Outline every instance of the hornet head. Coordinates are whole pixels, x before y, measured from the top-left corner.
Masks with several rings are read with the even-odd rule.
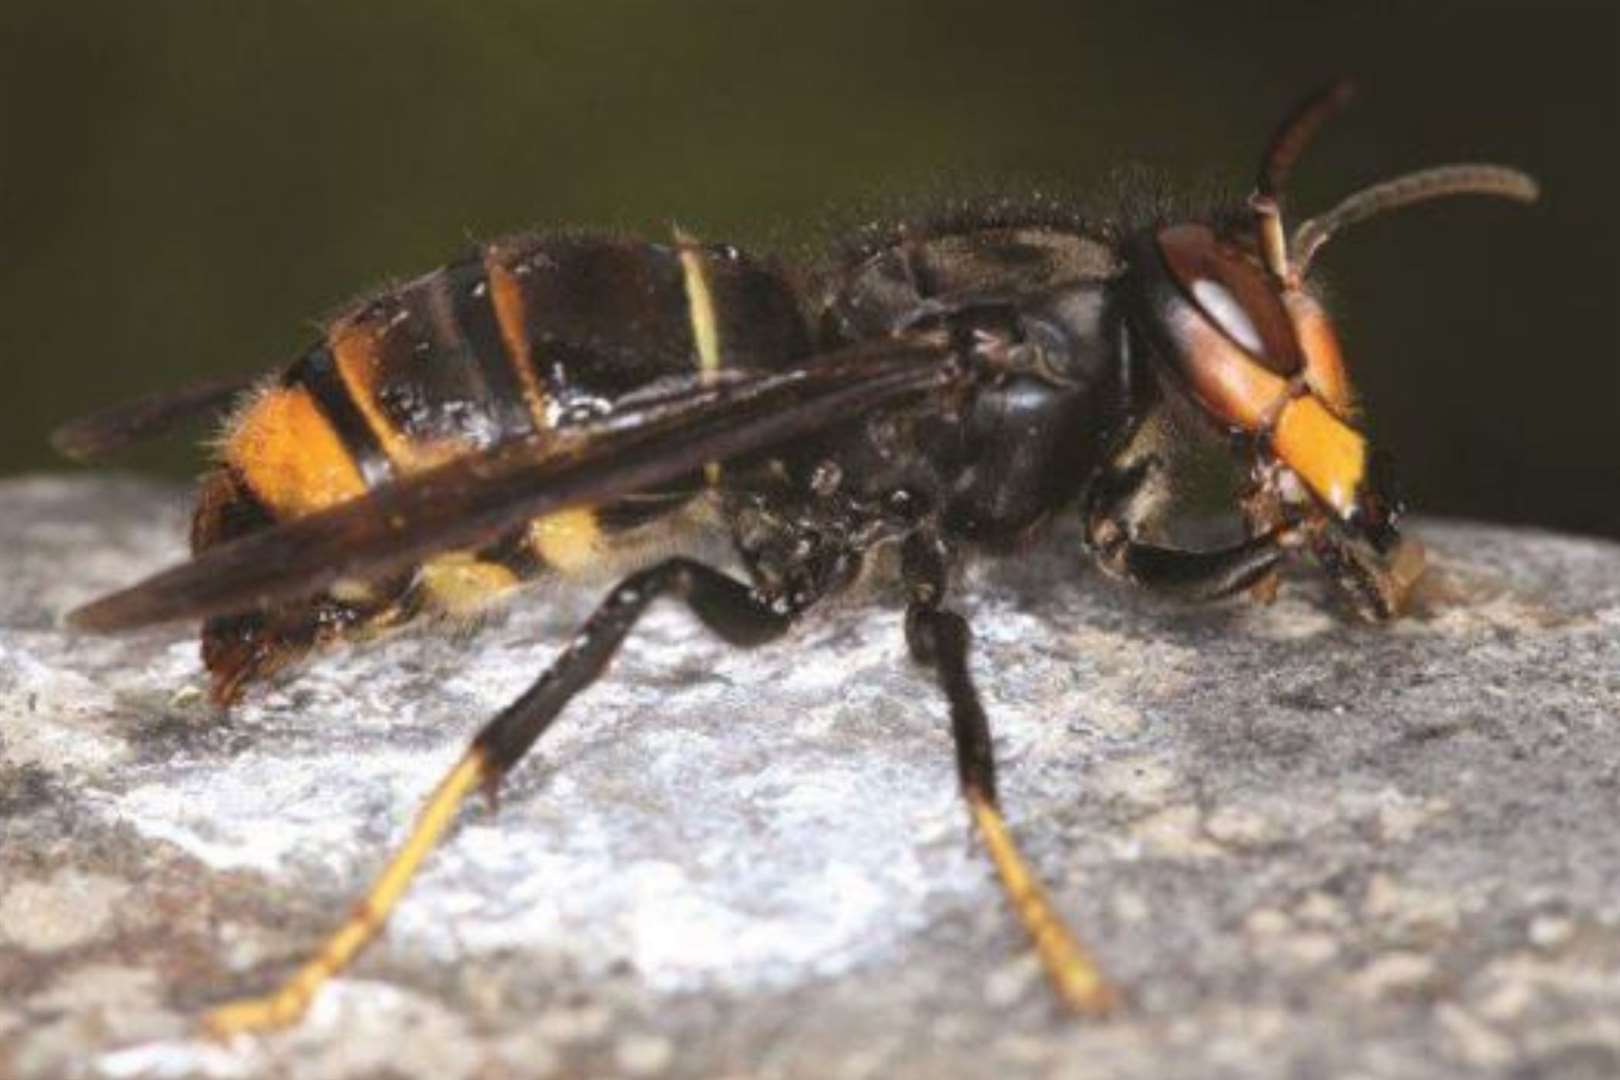
[[[1287,233],[1282,225],[1281,192],[1292,166],[1320,124],[1348,100],[1349,86],[1341,81],[1306,100],[1280,125],[1263,158],[1256,187],[1234,225],[1221,229],[1202,223],[1165,224],[1133,239],[1126,282],[1132,329],[1149,344],[1171,379],[1207,416],[1252,450],[1252,485],[1243,505],[1253,531],[1292,524],[1290,535],[1326,569],[1364,617],[1381,621],[1397,614],[1425,563],[1421,545],[1397,529],[1402,506],[1385,458],[1371,447],[1359,425],[1355,397],[1332,322],[1305,279],[1313,257],[1336,232],[1376,214],[1441,196],[1476,193],[1532,202],[1539,192],[1533,179],[1513,169],[1483,164],[1447,165],[1409,174],[1365,188]]]

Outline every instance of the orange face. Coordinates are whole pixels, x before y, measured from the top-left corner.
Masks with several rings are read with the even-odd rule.
[[[1237,431],[1261,437],[1280,463],[1293,472],[1316,499],[1346,522],[1359,511],[1367,477],[1368,448],[1364,436],[1348,422],[1354,416],[1353,395],[1332,325],[1318,303],[1302,290],[1283,290],[1241,249],[1218,238],[1207,225],[1182,225],[1162,230],[1156,243],[1180,296],[1166,308],[1168,334],[1176,346],[1172,362],[1196,399],[1209,414]]]
[[[1297,284],[1267,272],[1248,248],[1224,238],[1207,225],[1189,224],[1162,228],[1138,256],[1139,324],[1192,400],[1215,422],[1250,442],[1259,458],[1265,496],[1283,508],[1284,518],[1302,524],[1308,549],[1372,619],[1394,614],[1422,563],[1421,546],[1401,538],[1393,527],[1400,508],[1384,492],[1385,480],[1357,420],[1354,394],[1331,320],[1314,297]]]

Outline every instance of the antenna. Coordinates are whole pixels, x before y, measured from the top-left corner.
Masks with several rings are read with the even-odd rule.
[[[1498,165],[1470,163],[1439,166],[1403,175],[1369,186],[1347,197],[1325,213],[1305,221],[1294,232],[1290,246],[1296,277],[1304,274],[1316,253],[1334,234],[1348,226],[1386,212],[1434,199],[1458,195],[1476,195],[1506,198],[1525,203],[1535,202],[1539,196],[1539,186],[1533,178],[1518,170]]]
[[[1301,101],[1284,119],[1273,134],[1264,153],[1254,192],[1250,197],[1249,204],[1256,217],[1261,255],[1270,274],[1286,288],[1296,287],[1299,277],[1289,266],[1289,248],[1281,218],[1280,196],[1295,164],[1324,122],[1342,110],[1354,94],[1350,80],[1341,78],[1321,88]]]

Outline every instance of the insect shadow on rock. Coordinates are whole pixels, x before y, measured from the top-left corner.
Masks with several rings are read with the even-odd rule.
[[[1001,202],[864,233],[816,273],[802,273],[679,233],[667,244],[592,234],[548,234],[495,241],[426,276],[352,305],[289,367],[262,380],[219,380],[101,412],[59,430],[56,445],[74,456],[102,455],[225,402],[232,408],[192,522],[193,559],[73,612],[73,625],[100,632],[202,617],[202,655],[220,706],[311,649],[432,615],[465,616],[528,578],[622,565],[626,573],[541,677],[486,725],[427,801],[406,840],[347,920],[277,991],[210,1012],[206,1026],[219,1035],[287,1026],[375,934],[465,800],[481,789],[491,794],[575,695],[599,678],[648,605],[665,596],[683,602],[702,625],[736,647],[760,647],[858,576],[876,549],[897,550],[909,653],[934,675],[948,702],[960,787],[979,837],[1061,1000],[1084,1014],[1105,1014],[1119,997],[1057,912],[1018,850],[998,805],[990,728],[968,672],[969,626],[946,602],[952,571],[966,555],[1015,552],[1063,512],[1078,511],[1085,553],[1112,576],[1188,600],[1275,595],[1279,566],[1292,556],[1313,560],[1366,620],[1395,618],[1425,562],[1421,545],[1398,531],[1401,509],[1384,462],[1365,439],[1333,326],[1307,273],[1333,234],[1372,215],[1435,197],[1471,193],[1533,201],[1535,182],[1513,169],[1481,164],[1439,166],[1369,186],[1286,233],[1280,204],[1288,173],[1316,130],[1348,97],[1342,82],[1309,97],[1276,130],[1249,199],[1204,215],[1091,217],[1058,201]],[[1189,409],[1232,450],[1241,540],[1194,550],[1165,540],[1182,504],[1162,420],[1170,408]],[[655,555],[676,528],[722,531],[747,574],[743,581],[696,559]]]

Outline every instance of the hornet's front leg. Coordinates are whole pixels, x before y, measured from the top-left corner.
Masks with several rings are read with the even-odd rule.
[[[906,614],[906,636],[913,659],[934,670],[948,700],[960,787],[1012,908],[1027,931],[1053,985],[1066,1004],[1084,1014],[1101,1015],[1113,1009],[1117,997],[1086,950],[1068,929],[1019,851],[1001,813],[997,796],[993,748],[988,723],[967,667],[968,627],[962,616],[943,607],[948,555],[939,539],[926,531],[909,535],[902,548],[902,570],[911,599]]]
[[[1141,506],[1153,475],[1161,466],[1157,457],[1147,456],[1128,465],[1111,467],[1093,485],[1085,502],[1085,532],[1087,544],[1100,567],[1110,575],[1158,592],[1190,600],[1212,600],[1227,597],[1260,584],[1274,573],[1297,538],[1288,526],[1278,526],[1226,548],[1199,551],[1146,544],[1136,539],[1142,520]]]

